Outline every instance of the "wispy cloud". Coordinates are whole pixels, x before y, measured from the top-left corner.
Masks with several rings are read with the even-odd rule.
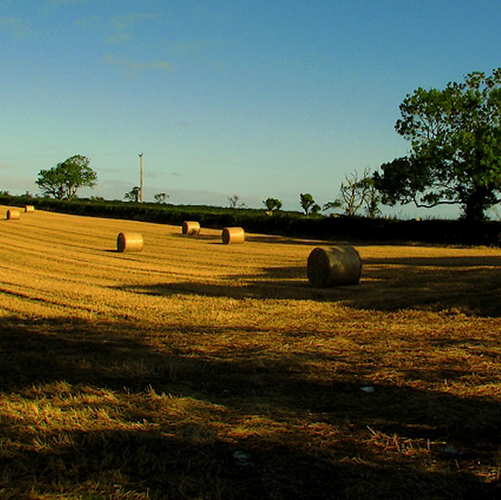
[[[160,60],[148,62],[135,62],[125,59],[119,59],[112,55],[105,56],[106,61],[109,65],[117,67],[131,77],[136,77],[141,71],[173,71],[174,67],[168,62]]]
[[[32,32],[30,24],[20,19],[11,17],[0,17],[0,30],[4,30],[10,32],[15,38],[20,39],[25,37],[31,34]]]

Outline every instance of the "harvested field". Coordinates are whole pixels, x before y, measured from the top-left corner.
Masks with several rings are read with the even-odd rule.
[[[184,238],[179,227],[130,221],[71,216],[37,210],[13,223],[0,219],[0,498],[5,499],[162,499],[336,499],[463,499],[500,498],[501,358],[501,249],[358,245],[354,242],[330,242],[355,246],[363,261],[362,278],[357,285],[315,290],[307,280],[306,261],[313,247],[327,243],[248,234],[244,245],[223,245],[220,231],[206,229],[196,238]],[[142,253],[119,253],[115,247],[119,232],[140,233],[145,241]]]

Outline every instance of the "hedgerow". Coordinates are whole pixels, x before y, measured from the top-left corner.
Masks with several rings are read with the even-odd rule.
[[[17,206],[34,205],[37,209],[86,216],[136,220],[175,225],[181,225],[186,220],[197,220],[202,227],[218,229],[234,226],[242,226],[246,232],[277,235],[289,237],[358,242],[418,242],[434,244],[501,246],[501,221],[470,222],[463,220],[400,220],[396,219],[334,216],[318,216],[307,217],[298,212],[276,211],[271,214],[264,209],[230,208],[196,205],[180,205],[149,203],[141,203],[87,199],[77,199],[68,201],[26,196],[16,196],[0,195],[0,204]]]

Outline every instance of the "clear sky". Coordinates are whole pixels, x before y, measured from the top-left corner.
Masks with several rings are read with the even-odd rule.
[[[449,81],[462,81],[465,74],[476,70],[488,73],[501,65],[501,2],[497,0],[165,0],[0,0],[0,189],[15,194],[39,192],[35,183],[39,170],[53,167],[76,153],[89,157],[98,177],[97,187],[79,191],[80,195],[120,199],[139,182],[139,153],[144,152],[145,200],[152,201],[155,193],[166,192],[171,203],[228,206],[228,196],[237,195],[247,206],[261,208],[267,197],[279,198],[286,209],[300,210],[299,193],[310,193],[320,206],[336,198],[345,176],[368,168],[375,171],[381,164],[406,154],[410,146],[393,130],[402,100],[417,87],[443,88]],[[415,209],[407,205],[402,212],[411,213]]]

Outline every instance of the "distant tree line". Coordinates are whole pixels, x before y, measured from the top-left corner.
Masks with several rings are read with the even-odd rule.
[[[486,218],[486,211],[501,202],[501,67],[488,76],[481,72],[469,73],[461,83],[449,82],[443,90],[418,88],[404,99],[400,106],[401,118],[396,121],[395,130],[410,142],[411,147],[408,155],[383,164],[372,174],[367,166],[361,175],[356,171],[345,176],[336,198],[320,207],[310,193],[301,193],[299,199],[300,205],[306,217],[318,216],[320,212],[336,212],[348,216],[354,216],[362,212],[371,219],[381,215],[380,206],[413,203],[418,207],[430,208],[442,204],[459,205],[464,219],[478,222]],[[36,182],[44,196],[64,200],[73,200],[81,187],[95,187],[98,175],[89,167],[90,159],[81,155],[75,155],[49,169],[40,171]],[[274,197],[262,201],[269,213],[281,211],[282,202]],[[136,203],[140,201],[140,188],[136,186],[124,196],[125,200]],[[245,204],[235,194],[228,197],[229,209],[245,208]],[[163,204],[168,197],[164,192],[155,195],[156,203]]]

